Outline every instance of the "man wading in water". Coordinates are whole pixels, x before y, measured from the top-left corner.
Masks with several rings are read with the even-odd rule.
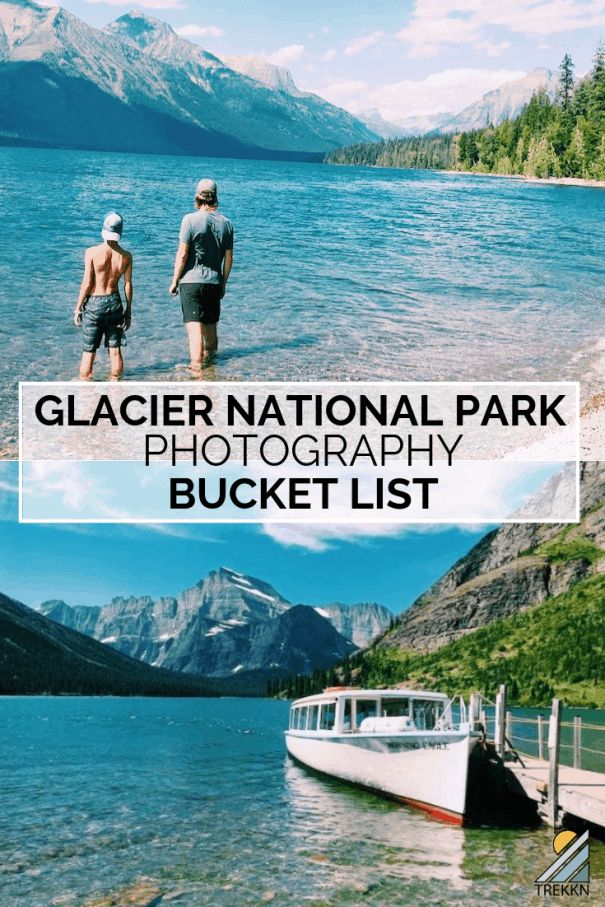
[[[110,380],[117,380],[121,377],[124,365],[120,346],[127,344],[123,333],[130,327],[133,291],[132,280],[132,254],[119,246],[123,229],[123,221],[121,216],[113,212],[105,217],[101,234],[104,242],[86,250],[84,274],[74,315],[74,324],[83,329],[83,351],[80,368],[80,379],[88,380],[92,379],[95,356],[103,338],[110,357]],[[127,308],[123,309],[118,283],[123,276]]]
[[[210,179],[203,179],[198,182],[195,197],[195,212],[185,215],[182,221],[172,283],[168,291],[174,296],[179,290],[184,322],[188,335],[191,373],[193,377],[200,377],[204,363],[218,347],[217,326],[220,316],[221,300],[224,295],[233,261],[233,225],[224,215],[217,213],[218,200],[216,183]]]

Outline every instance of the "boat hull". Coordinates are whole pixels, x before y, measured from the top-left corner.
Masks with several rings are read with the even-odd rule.
[[[467,786],[471,737],[468,732],[455,732],[394,735],[366,735],[362,734],[318,737],[290,731],[286,733],[286,745],[290,756],[311,769],[348,782],[420,809],[443,821],[458,825],[464,824]]]

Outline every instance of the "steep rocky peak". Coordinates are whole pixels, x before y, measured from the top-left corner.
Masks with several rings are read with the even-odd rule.
[[[58,7],[44,7],[28,0],[10,0],[10,2],[0,2],[0,35],[9,48],[16,46],[31,38],[32,34],[52,26],[60,18],[63,11]]]
[[[281,91],[294,96],[301,94],[294,82],[291,73],[287,68],[275,65],[260,57],[251,55],[245,56],[233,56],[229,55],[223,57],[223,62],[232,69],[266,85],[271,89]]]
[[[110,606],[121,607],[127,608],[127,607],[151,605],[154,601],[153,598],[147,595],[137,596],[132,595],[130,596],[116,596],[111,599],[109,603]]]
[[[43,612],[52,608],[59,607],[71,607],[64,600],[60,599],[49,599],[51,600],[46,600],[41,603],[38,608],[33,610],[39,610]]]
[[[156,45],[160,42],[164,43],[177,37],[171,26],[138,10],[132,10],[106,26],[105,31],[130,40],[136,43],[140,48],[145,50]]]
[[[110,23],[104,29],[105,33],[134,45],[148,56],[174,65],[199,66],[209,67],[214,70],[225,65],[198,45],[177,34],[170,25],[138,10],[133,10]]]

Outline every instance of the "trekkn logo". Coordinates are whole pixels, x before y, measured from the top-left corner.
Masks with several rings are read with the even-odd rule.
[[[558,858],[547,868],[535,882],[539,896],[561,896],[565,895],[588,896],[589,892],[590,872],[589,835],[587,831],[579,835],[569,830],[562,830],[555,837],[553,841],[553,848]]]

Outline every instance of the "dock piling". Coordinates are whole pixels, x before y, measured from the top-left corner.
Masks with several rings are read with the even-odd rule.
[[[469,702],[469,720],[472,730],[476,730],[478,724],[481,720],[481,697],[479,693],[472,693]]]
[[[538,757],[540,760],[544,760],[544,739],[543,724],[544,722],[543,717],[540,713],[537,718],[538,749]]]
[[[551,715],[549,721],[548,745],[549,757],[547,819],[550,825],[556,828],[558,820],[558,791],[560,747],[560,702],[559,698],[553,698],[552,703]]]
[[[496,698],[495,719],[495,743],[498,756],[504,760],[505,748],[505,740],[506,730],[505,725],[506,703],[506,684],[501,684]]]
[[[573,767],[579,769],[581,768],[581,747],[582,725],[582,718],[579,716],[575,716],[573,724]]]

